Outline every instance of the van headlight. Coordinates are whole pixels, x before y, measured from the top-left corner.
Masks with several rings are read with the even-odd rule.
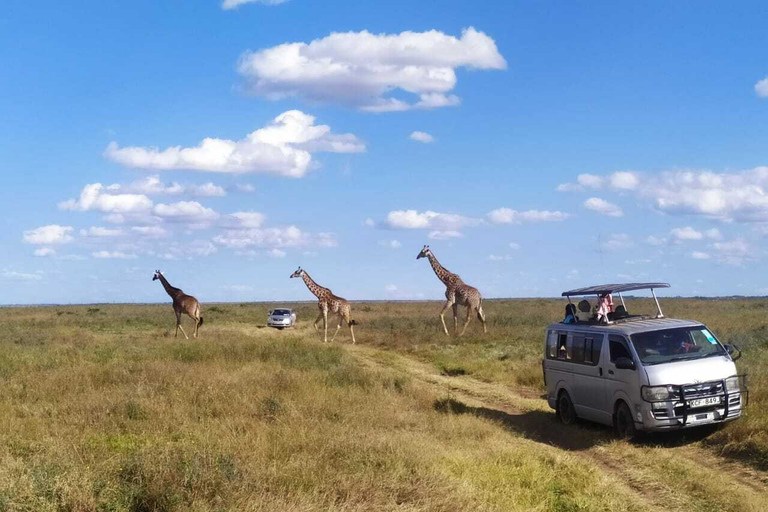
[[[725,379],[725,386],[728,393],[739,391],[740,387],[739,376],[733,376]]]
[[[668,385],[664,386],[642,386],[642,396],[644,400],[650,402],[674,400],[680,398],[680,388],[677,386]]]

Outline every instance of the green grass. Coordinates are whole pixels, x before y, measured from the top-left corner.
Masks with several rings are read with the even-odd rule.
[[[343,510],[620,510],[651,510],[586,457],[508,428],[499,418],[444,406],[446,397],[395,371],[378,371],[360,365],[343,345],[350,342],[348,331],[342,330],[335,344],[321,344],[309,325],[318,311],[314,304],[298,304],[299,329],[279,331],[262,328],[269,306],[261,304],[224,304],[205,307],[201,340],[173,339],[173,314],[170,306],[87,306],[0,309],[0,511]],[[488,301],[489,335],[483,335],[475,322],[465,338],[445,337],[439,326],[439,303],[371,303],[354,305],[358,342],[429,362],[443,375],[465,375],[514,387],[540,388],[540,355],[544,325],[561,314],[559,301]],[[760,411],[765,400],[766,350],[762,317],[767,303],[759,301],[667,301],[668,314],[703,320],[722,338],[742,344],[752,392],[749,416],[705,439],[715,451],[759,461],[766,455],[766,415]],[[694,509],[705,510],[718,502],[702,497]],[[536,420],[555,425],[553,415]]]

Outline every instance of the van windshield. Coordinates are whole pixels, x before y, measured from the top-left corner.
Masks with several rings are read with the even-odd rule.
[[[715,337],[704,327],[677,328],[641,333],[631,335],[632,342],[643,364],[651,365],[676,361],[699,359],[710,356],[725,355],[726,351],[717,341]]]
[[[290,314],[290,310],[284,309],[277,309],[273,311],[273,315],[276,316],[283,316],[288,315]]]

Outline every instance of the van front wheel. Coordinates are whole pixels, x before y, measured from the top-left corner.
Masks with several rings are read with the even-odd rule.
[[[626,403],[622,402],[617,407],[614,419],[614,426],[616,433],[619,438],[630,440],[635,439],[638,435],[631,412]]]
[[[563,390],[559,395],[557,405],[557,410],[558,416],[561,422],[566,425],[572,425],[576,420],[576,416],[573,404],[567,391]]]

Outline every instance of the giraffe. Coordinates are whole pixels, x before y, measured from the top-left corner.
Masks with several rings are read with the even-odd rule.
[[[443,267],[438,261],[426,244],[415,259],[427,257],[436,275],[446,286],[445,294],[447,301],[440,313],[441,319],[445,334],[450,335],[444,319],[444,313],[449,307],[453,307],[454,329],[458,333],[458,307],[462,305],[467,306],[467,317],[459,336],[463,335],[470,322],[473,311],[476,313],[483,326],[484,333],[487,333],[486,321],[482,306],[482,296],[477,289],[464,283],[458,274],[454,274]]]
[[[173,307],[176,317],[176,326],[175,337],[177,337],[180,328],[186,339],[189,339],[181,325],[181,317],[182,313],[186,314],[195,321],[195,329],[193,334],[193,338],[197,338],[199,328],[203,323],[203,318],[201,315],[201,307],[199,301],[194,297],[186,294],[180,289],[171,286],[160,270],[156,270],[152,280],[159,280],[172,300]]]
[[[353,326],[357,323],[350,318],[351,314],[351,307],[347,300],[333,294],[332,291],[319,285],[311,278],[307,272],[299,267],[295,272],[291,274],[290,278],[302,278],[311,293],[313,293],[318,299],[318,305],[320,313],[313,325],[316,331],[318,331],[317,325],[322,317],[324,324],[324,342],[327,342],[328,318],[328,313],[330,312],[338,315],[338,321],[336,330],[332,337],[331,342],[334,342],[335,337],[342,325],[342,319],[346,322],[350,329],[353,344],[356,343]]]

